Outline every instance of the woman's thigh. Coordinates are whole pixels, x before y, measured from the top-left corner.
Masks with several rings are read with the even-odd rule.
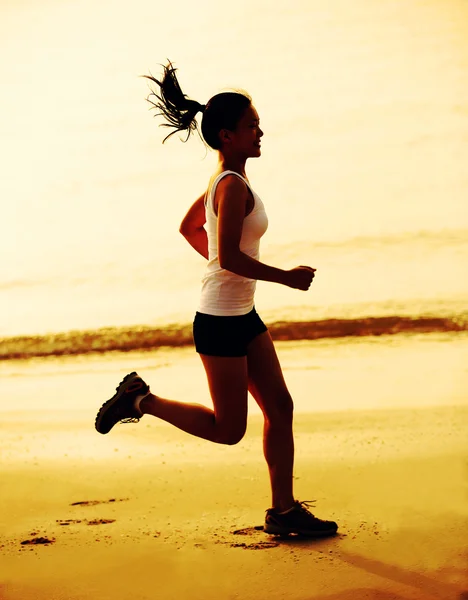
[[[293,402],[285,381],[279,360],[269,331],[259,335],[249,344],[247,358],[248,382],[248,389],[260,407],[266,417],[272,420],[276,417],[283,419],[288,416],[292,416]]]
[[[242,438],[245,432],[247,420],[248,392],[248,382],[247,357],[224,357],[199,354],[205,369],[214,409],[216,424],[234,443]]]

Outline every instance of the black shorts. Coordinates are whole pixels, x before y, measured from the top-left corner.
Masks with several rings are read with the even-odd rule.
[[[193,323],[193,336],[197,353],[206,355],[230,357],[241,357],[247,355],[247,347],[254,338],[268,329],[257,313],[254,307],[248,314],[237,316],[217,316],[201,313],[197,311]]]

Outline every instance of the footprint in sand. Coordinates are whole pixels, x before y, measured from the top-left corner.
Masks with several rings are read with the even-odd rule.
[[[92,520],[84,519],[83,520],[77,519],[64,519],[62,520],[56,520],[56,524],[57,523],[62,526],[68,526],[73,524],[77,524],[84,523],[88,525],[94,525],[107,524],[115,522],[115,519],[90,519]]]
[[[55,538],[51,538],[51,539],[44,537],[37,537],[27,540],[21,541],[21,545],[46,545],[51,544],[55,542]]]
[[[115,519],[94,519],[90,520],[86,520],[86,523],[89,525],[96,525],[107,524],[115,522]]]
[[[230,543],[229,546],[235,548],[240,547],[244,549],[258,550],[270,548],[279,546],[279,542],[256,542],[251,544],[241,543]]]
[[[78,524],[82,522],[82,520],[78,519],[57,519],[56,522],[57,523],[62,526],[68,526],[74,524]]]
[[[95,518],[97,519],[57,519],[55,522],[61,526],[66,526],[83,523],[89,525],[98,525],[114,523],[116,519]],[[107,500],[93,500],[77,501],[70,504],[70,506],[93,506],[101,504],[110,504],[112,503],[128,501],[130,498],[111,498]]]
[[[263,531],[264,528],[263,525],[258,525],[260,526],[249,527],[236,530],[235,529],[232,533],[235,535],[250,535],[255,534],[256,531]]]
[[[110,498],[112,499],[104,500],[99,500],[79,501],[71,503],[71,506],[92,506],[100,504],[106,504],[120,502],[127,501],[130,499],[128,498],[120,498],[122,499]]]
[[[275,547],[279,545],[279,542],[275,541],[257,541],[252,543],[238,542],[223,542],[234,548],[239,548],[255,550],[265,549]],[[234,535],[251,536],[256,536],[258,531],[263,531],[263,526],[257,526],[253,527],[249,527],[236,530],[230,532]]]
[[[98,525],[114,523],[116,519],[95,518],[97,519],[57,519],[56,523],[61,526],[68,526],[77,524]],[[56,542],[55,538],[51,538],[39,536],[24,540],[19,543],[22,545],[49,545]],[[97,505],[102,502],[96,501],[91,501]],[[36,535],[34,531],[30,535]]]

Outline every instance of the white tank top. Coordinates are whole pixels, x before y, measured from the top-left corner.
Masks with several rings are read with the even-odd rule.
[[[253,210],[244,219],[240,244],[240,251],[259,261],[259,251],[260,239],[267,229],[268,225],[268,219],[262,202],[258,195],[254,192],[247,180],[238,173],[229,170],[221,173],[215,180],[205,199],[206,221],[206,228],[208,239],[208,245],[209,261],[202,282],[201,296],[198,311],[205,314],[220,316],[228,316],[248,314],[254,306],[254,297],[256,286],[256,280],[243,277],[220,267],[218,256],[217,226],[218,218],[214,211],[214,200],[217,185],[222,178],[229,174],[236,175],[244,181],[252,193],[254,200]]]

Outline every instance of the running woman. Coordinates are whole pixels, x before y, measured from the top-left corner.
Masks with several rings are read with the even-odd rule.
[[[258,113],[247,93],[227,92],[216,94],[204,105],[188,98],[181,90],[173,65],[169,62],[160,81],[152,76],[145,76],[155,85],[147,99],[167,121],[162,125],[174,129],[165,139],[178,132],[186,132],[187,138],[198,129],[196,114],[202,112],[201,133],[205,142],[218,153],[219,161],[205,191],[191,206],[181,223],[180,232],[192,247],[209,261],[202,282],[200,302],[193,323],[194,342],[206,372],[213,408],[166,399],[151,393],[149,387],[136,372],[129,373],[116,389],[116,394],[101,406],[95,422],[96,431],[106,435],[117,422],[138,421],[143,415],[151,415],[172,424],[185,432],[218,444],[236,445],[245,435],[249,391],[261,409],[264,417],[264,454],[269,470],[273,506],[266,510],[264,529],[268,534],[322,536],[336,534],[336,522],[319,519],[310,512],[308,502],[296,500],[293,493],[294,442],[293,437],[293,401],[286,385],[270,333],[255,310],[254,297],[257,279],[307,291],[313,281],[315,269],[305,266],[284,270],[259,262],[259,243],[269,224],[263,203],[252,187],[246,175],[246,159],[260,157],[262,132]]]

